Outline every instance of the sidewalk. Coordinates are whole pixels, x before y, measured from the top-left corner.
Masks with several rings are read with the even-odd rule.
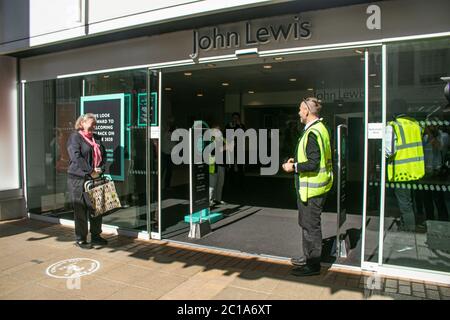
[[[224,253],[216,250],[206,250],[154,240],[148,241],[133,239],[121,236],[103,234],[109,241],[108,246],[84,250],[75,247],[73,243],[74,233],[72,228],[27,219],[0,222],[0,299],[205,299],[261,300],[270,299],[433,299],[450,299],[450,288],[435,284],[383,278],[374,280],[370,278],[369,283],[375,281],[379,286],[372,290],[364,289],[370,275],[344,273],[324,269],[320,276],[301,278],[290,275],[291,266],[286,262],[251,257],[244,255]],[[90,269],[92,273],[81,277],[78,283],[74,279],[56,278],[45,273],[48,267],[62,260],[76,258],[88,258],[76,264],[79,268]],[[49,271],[54,276],[63,276],[75,267],[66,265]],[[98,269],[94,268],[96,261]]]

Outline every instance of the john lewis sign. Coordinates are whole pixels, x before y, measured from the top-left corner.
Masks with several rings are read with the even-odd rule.
[[[311,23],[308,21],[303,21],[299,16],[295,16],[283,23],[274,23],[256,27],[252,25],[252,22],[247,22],[243,25],[240,25],[239,30],[223,30],[227,27],[220,28],[216,26],[202,31],[193,30],[193,47],[190,56],[193,60],[197,58],[201,50],[205,51],[222,49],[239,48],[249,46],[255,47],[261,44],[267,44],[271,42],[309,39],[311,36]]]

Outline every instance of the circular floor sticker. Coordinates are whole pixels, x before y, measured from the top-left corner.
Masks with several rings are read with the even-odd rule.
[[[53,264],[47,268],[46,272],[49,276],[57,278],[70,278],[79,277],[91,274],[95,272],[99,269],[100,265],[98,261],[92,259],[84,258],[75,258],[63,260]]]

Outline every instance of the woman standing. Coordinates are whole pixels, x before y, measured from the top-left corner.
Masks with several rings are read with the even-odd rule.
[[[75,130],[68,139],[67,148],[69,156],[68,179],[68,189],[74,209],[74,216],[76,240],[76,245],[84,249],[90,249],[92,244],[106,245],[107,241],[100,236],[101,233],[102,217],[91,217],[83,198],[84,184],[86,180],[99,177],[104,170],[104,166],[106,159],[106,151],[104,147],[101,143],[101,137],[95,134],[96,120],[95,115],[90,112],[79,117],[75,124]],[[88,216],[90,221],[91,243],[87,243],[88,225]]]

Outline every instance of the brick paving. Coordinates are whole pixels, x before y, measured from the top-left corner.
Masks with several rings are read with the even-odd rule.
[[[109,299],[234,299],[322,299],[379,299],[450,300],[450,287],[440,284],[381,277],[376,288],[368,289],[366,284],[374,278],[368,273],[324,269],[319,276],[300,278],[290,274],[291,267],[288,262],[210,249],[206,249],[162,241],[151,240],[147,241],[109,234],[102,235],[110,241],[107,246],[84,250],[75,247],[73,241],[73,228],[34,220],[23,219],[11,221],[0,222],[0,299]],[[81,277],[78,286],[70,286],[71,279],[49,277],[46,272],[48,267],[59,261],[74,258],[85,258],[97,260],[101,266],[95,272]]]

